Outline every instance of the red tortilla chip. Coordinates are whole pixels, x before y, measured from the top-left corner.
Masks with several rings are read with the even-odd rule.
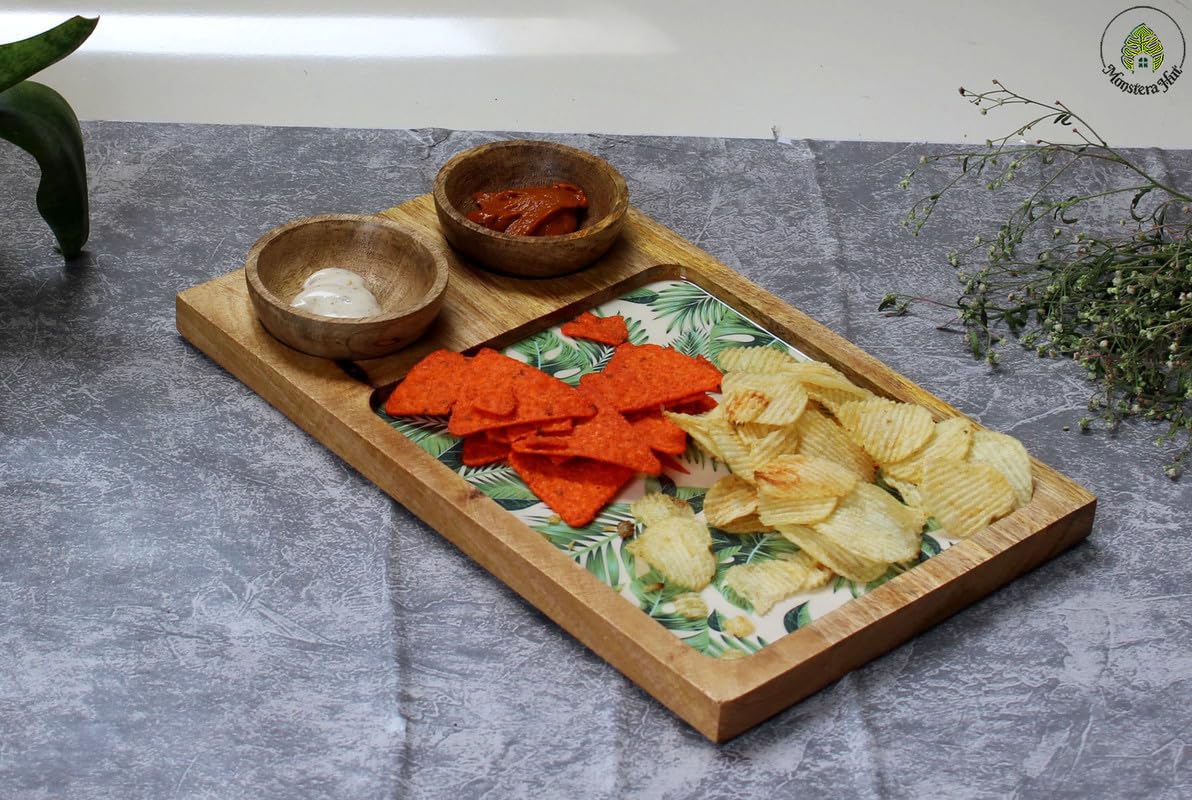
[[[645,345],[624,344],[619,346],[599,379],[588,381],[588,387],[581,378],[581,388],[612,403],[618,410],[624,413],[660,408],[705,392],[718,391],[722,375],[719,370],[703,357],[691,358],[672,348],[649,344]]]
[[[496,441],[485,434],[481,433],[464,438],[462,461],[464,465],[475,467],[482,466],[504,460],[508,457],[510,450],[508,443]]]
[[[701,391],[718,391],[721,372],[712,363],[702,356],[690,357],[673,348],[652,344],[635,345],[627,343],[618,347],[603,373],[610,378],[627,373],[638,377],[665,372],[669,376],[688,373],[693,383],[703,383],[706,387],[688,389],[682,396],[692,395]]]
[[[596,408],[592,401],[564,382],[528,365],[523,365],[524,370],[516,387],[519,403],[517,414],[519,422],[528,423],[532,422],[545,423],[568,419],[587,419],[596,413]]]
[[[559,457],[585,458],[605,463],[618,465],[651,475],[660,475],[661,465],[648,447],[645,438],[615,410],[602,406],[594,417],[576,424],[573,433],[566,435],[538,435],[524,437],[512,443],[511,447],[514,452]]]
[[[673,422],[665,417],[658,411],[639,416],[630,421],[630,425],[637,436],[656,454],[660,453],[674,455],[684,453],[687,447],[687,434]]]
[[[596,410],[592,402],[571,386],[528,365],[486,348],[473,358],[468,385],[461,388],[461,398],[453,408],[447,429],[454,435],[464,436],[481,431],[517,425],[538,424],[571,418],[586,418],[592,416]],[[516,400],[516,407],[510,416],[498,417],[480,407],[498,405],[486,399],[478,404],[474,397],[503,396],[508,390]],[[482,384],[474,375],[482,375],[487,380]]]
[[[503,443],[507,445],[520,438],[537,433],[539,428],[538,424],[526,424],[524,425],[512,425],[505,427],[491,429],[485,432],[488,437],[495,442]]]
[[[472,396],[471,403],[474,409],[496,417],[506,417],[511,416],[517,407],[518,402],[513,390],[512,382],[492,386],[483,392]]]
[[[598,406],[606,406],[615,409],[619,406],[618,388],[602,373],[593,372],[581,376],[578,386],[578,391]]]
[[[574,428],[574,422],[572,418],[567,418],[543,424],[540,428],[541,433],[549,435],[571,433]]]
[[[714,409],[718,406],[718,402],[711,396],[701,392],[654,408],[640,411],[626,412],[627,416],[632,419],[642,416],[659,413],[664,410],[695,415],[705,413]]]
[[[459,405],[494,416],[507,417],[513,414],[519,402],[515,392],[515,383],[520,370],[524,365],[493,350],[484,349],[471,360],[467,376],[461,387]]]
[[[700,394],[692,397],[683,399],[667,406],[667,409],[675,412],[693,415],[697,415],[709,412],[718,406],[718,402],[713,398],[706,394]]]
[[[635,475],[633,469],[582,459],[572,459],[560,464],[552,463],[550,457],[514,452],[510,456],[510,463],[532,491],[569,526],[579,528],[589,524]]]
[[[510,426],[517,423],[514,413],[507,416],[496,416],[471,406],[466,406],[462,403],[457,403],[448,422],[448,432],[456,436],[466,436],[481,432]]]
[[[613,346],[620,345],[628,340],[628,331],[626,322],[623,316],[617,315],[606,317],[598,317],[589,311],[582,314],[574,320],[561,326],[562,333],[573,338],[584,339]]]
[[[446,350],[438,350],[429,354],[411,368],[404,379],[398,384],[386,401],[385,412],[388,416],[448,415],[458,398],[471,362],[461,354]]]

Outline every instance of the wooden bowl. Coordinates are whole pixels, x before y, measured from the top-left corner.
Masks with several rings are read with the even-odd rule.
[[[367,359],[389,354],[415,341],[438,315],[448,280],[449,266],[442,246],[417,228],[381,217],[344,214],[330,214],[293,220],[264,234],[249,251],[245,271],[249,294],[255,310],[265,328],[279,340],[307,354],[336,359]],[[361,318],[332,318],[289,307],[310,274],[327,267],[342,267],[360,274],[382,309],[382,314]]]
[[[490,270],[523,277],[553,277],[577,271],[597,260],[611,247],[623,228],[628,208],[628,190],[622,174],[604,160],[583,151],[555,143],[524,140],[513,140],[487,144],[463,152],[450,159],[437,174],[433,196],[440,225],[447,241],[467,259]],[[495,231],[468,220],[466,214],[476,208],[474,193],[552,184],[560,180],[581,186],[590,201],[577,232],[554,236],[524,236]]]

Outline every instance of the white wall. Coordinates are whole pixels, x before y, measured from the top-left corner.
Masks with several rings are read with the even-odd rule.
[[[1131,4],[1123,0],[959,2],[837,0],[830,2],[696,0],[478,3],[449,0],[434,2],[231,0],[125,0],[91,8],[17,0],[0,11],[0,40],[19,39],[79,11],[101,13],[100,27],[80,52],[42,74],[41,79],[65,93],[84,119],[226,122],[359,127],[411,127],[771,137],[900,140],[979,141],[1013,127],[1014,116],[980,116],[957,95],[958,86],[985,87],[994,76],[1010,87],[1049,100],[1059,98],[1080,112],[1114,144],[1192,147],[1192,75],[1183,76],[1165,95],[1126,96],[1101,75],[1100,38],[1109,20]],[[1192,11],[1185,2],[1154,1],[1192,37]]]

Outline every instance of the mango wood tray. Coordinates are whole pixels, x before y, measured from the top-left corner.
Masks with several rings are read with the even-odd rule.
[[[921,404],[940,419],[960,412],[633,208],[620,241],[599,263],[576,275],[542,281],[507,278],[472,269],[454,257],[443,313],[424,338],[408,350],[384,359],[347,363],[306,356],[272,339],[253,315],[242,269],[178,294],[176,324],[181,334],[519,594],[710,739],[723,742],[793,704],[1082,540],[1091,529],[1096,499],[1077,484],[1037,461],[1033,463],[1036,493],[1031,503],[977,534],[745,658],[721,661],[698,652],[580,567],[560,550],[379,418],[368,404],[374,389],[396,381],[424,354],[441,347],[459,351],[485,344],[499,349],[649,282],[681,278],[697,284],[809,356],[832,363],[856,383],[891,398]],[[385,216],[416,223],[441,239],[430,194],[383,212]]]

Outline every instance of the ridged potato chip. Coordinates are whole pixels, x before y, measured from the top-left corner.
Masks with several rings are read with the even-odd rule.
[[[707,524],[719,528],[735,521],[755,514],[757,507],[757,489],[738,475],[728,475],[715,482],[705,495],[703,507]]]
[[[836,416],[840,423],[855,439],[862,448],[880,464],[900,461],[908,457],[923,446],[931,435],[934,425],[930,412],[921,406],[897,402],[883,398],[874,398],[869,400],[849,402],[841,406]]]
[[[723,413],[709,420],[705,431],[719,454],[720,460],[727,464],[731,471],[748,480],[753,480],[753,464],[750,457],[750,449],[738,436],[734,427]],[[710,416],[716,413],[711,411]]]
[[[667,518],[683,518],[695,520],[695,512],[687,502],[674,496],[654,492],[645,495],[632,503],[629,510],[634,517],[646,527]]]
[[[793,426],[775,429],[764,438],[753,443],[750,447],[750,460],[752,469],[755,473],[759,468],[763,468],[771,461],[779,456],[796,452],[800,441],[798,430]]]
[[[779,533],[796,545],[810,557],[833,572],[852,581],[866,583],[875,580],[886,572],[888,564],[859,557],[808,527],[799,525],[778,527]]]
[[[710,584],[716,570],[716,560],[711,550],[711,536],[706,525],[692,518],[678,517],[667,517],[645,525],[644,531],[625,547],[637,558],[646,562],[662,576],[668,585],[681,587],[698,592]]]
[[[774,532],[775,528],[762,522],[756,514],[752,514],[747,516],[722,525],[716,526],[719,530],[725,533],[739,535],[769,532]]]
[[[925,467],[920,488],[924,509],[940,523],[946,535],[958,538],[966,537],[986,527],[994,520],[1008,513],[1014,508],[1015,498],[1014,489],[1001,472],[988,464],[955,461],[931,463]]]
[[[724,456],[710,435],[710,427],[723,419],[723,409],[721,405],[703,414],[695,415],[664,411],[664,416],[688,434],[706,454],[721,461],[725,461]]]
[[[850,493],[858,483],[857,475],[835,461],[803,454],[778,455],[756,471],[754,477],[760,494],[768,498],[789,497],[808,499],[823,497],[842,497]]]
[[[782,372],[769,374],[733,371],[726,373],[721,382],[726,416],[735,426],[752,422],[773,425],[787,425],[795,421],[808,403],[808,395],[803,386],[790,375]]]
[[[808,384],[806,386],[810,399],[821,405],[835,415],[843,404],[856,401],[871,399],[875,397],[871,392],[854,387],[857,390],[817,386]]]
[[[825,390],[836,390],[853,395],[855,399],[873,395],[869,391],[855,385],[845,376],[830,365],[822,362],[801,360],[787,353],[765,347],[739,347],[726,349],[718,358],[721,368],[727,372],[747,372],[765,374],[781,373],[794,378],[807,387],[809,392],[816,391],[813,387]]]
[[[841,499],[833,513],[826,519],[810,526],[822,537],[863,559],[887,564],[908,561],[918,556],[921,544],[921,531],[927,516],[920,510],[912,509],[900,503],[887,492],[872,484],[858,484],[849,495]]]
[[[763,494],[759,491],[758,510],[758,517],[766,525],[776,527],[787,525],[806,525],[824,520],[832,513],[837,504],[837,497],[816,497],[810,498]]]
[[[732,372],[774,373],[800,362],[786,352],[767,347],[733,347],[721,352],[717,359],[722,370]]]
[[[776,431],[781,430],[780,427],[758,423],[752,422],[735,425],[735,428],[738,436],[744,444],[752,450],[756,444]]]
[[[860,399],[868,399],[875,396],[870,391],[854,384],[844,375],[826,363],[818,362],[803,362],[786,369],[786,373],[803,383],[810,395],[816,400],[820,397]]]
[[[1024,446],[1016,439],[1008,435],[991,431],[981,430],[973,435],[971,448],[968,454],[968,460],[972,462],[986,464],[996,469],[1007,479],[1014,491],[1018,508],[1028,504],[1033,496],[1033,484],[1030,459]]]
[[[773,560],[756,563],[735,565],[729,568],[725,575],[724,584],[749,602],[757,614],[765,615],[778,603],[796,594],[821,587],[829,581],[832,572],[817,563],[804,552],[800,552],[791,560]]]
[[[935,423],[931,434],[924,446],[907,458],[897,462],[881,464],[882,476],[913,483],[921,482],[923,465],[937,461],[964,460],[968,454],[976,427],[973,423],[963,417],[953,417]]]
[[[804,411],[808,404],[809,398],[806,390],[802,384],[794,380],[787,380],[776,397],[772,399],[767,408],[756,418],[756,422],[773,425],[786,426],[795,422]]]
[[[928,517],[925,511],[902,503],[889,492],[874,484],[858,484],[851,493],[841,500],[841,505],[854,508],[864,508],[875,513],[880,513],[894,520],[912,534],[916,538],[914,554],[918,553],[919,537]]]
[[[727,464],[734,473],[740,474],[750,480],[752,476],[752,466],[749,460],[749,448],[737,434],[735,428],[726,417],[723,404],[718,406],[710,411],[699,415],[691,415],[664,411],[665,416],[688,434],[706,454]]]
[[[872,459],[861,446],[854,442],[839,424],[816,409],[808,407],[794,426],[800,436],[799,453],[834,460],[853,471],[861,482],[872,482],[875,474],[875,466]]]
[[[892,488],[896,490],[902,498],[903,502],[908,506],[915,509],[922,509],[922,497],[917,484],[908,481],[904,481],[888,476],[883,476],[883,480]]]
[[[772,399],[770,392],[746,386],[739,386],[732,391],[725,393],[722,403],[726,415],[735,426],[755,421],[768,407]],[[730,375],[740,375],[743,373],[730,373]]]

